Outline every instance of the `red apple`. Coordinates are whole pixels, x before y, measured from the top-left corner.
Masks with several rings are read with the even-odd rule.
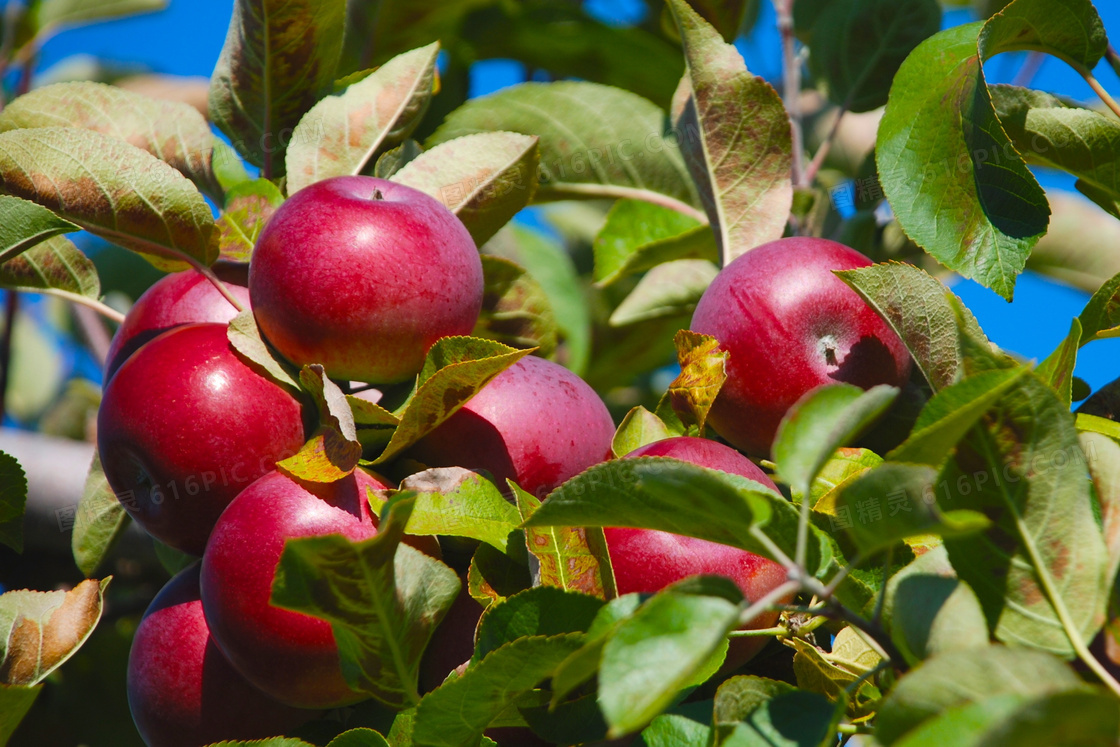
[[[496,377],[450,418],[421,440],[412,450],[411,457],[431,467],[458,466],[489,471],[503,488],[507,477],[538,497],[542,497],[563,482],[608,457],[615,427],[606,407],[592,388],[576,375],[559,365],[538,357],[529,356],[521,359]]]
[[[628,528],[605,528],[604,532],[619,594],[656,592],[675,582],[692,575],[709,574],[726,576],[735,582],[748,600],[757,600],[787,581],[787,572],[778,563],[734,547],[660,531]],[[676,437],[652,443],[628,453],[624,458],[651,457],[670,457],[700,466],[742,476],[777,490],[770,478],[752,462],[731,448],[711,440],[687,437]],[[724,670],[734,669],[745,663],[762,649],[769,638],[733,638]],[[773,611],[758,616],[744,629],[758,629],[774,626],[780,613]]]
[[[256,320],[264,335],[281,353],[297,364],[322,363],[331,377],[381,383],[402,382],[418,372],[431,345],[440,337],[471,334],[481,308],[483,288],[481,262],[472,238],[460,221],[438,201],[412,188],[377,178],[357,176],[326,179],[299,190],[272,215],[259,237],[250,263],[249,288]]]
[[[424,653],[420,666],[419,689],[424,694],[439,686],[451,672],[470,660],[474,651],[476,630],[483,611],[483,606],[470,595],[465,577],[461,577],[462,585],[460,593],[435,631]]]
[[[317,715],[316,711],[293,708],[282,704],[255,688],[236,672],[214,644],[203,614],[199,588],[199,564],[195,563],[172,578],[150,604],[135,632],[128,663],[127,692],[133,719],[145,743],[153,747],[194,747],[224,740],[249,740],[280,735],[305,723]]]
[[[794,237],[771,242],[742,255],[722,270],[700,299],[691,322],[692,331],[715,337],[729,356],[727,379],[711,410],[708,423],[726,440],[748,453],[767,456],[782,417],[807,391],[828,383],[845,382],[865,388],[880,384],[903,385],[908,379],[911,363],[909,353],[899,337],[858,295],[832,273],[871,265],[871,260],[844,245],[823,239]]]
[[[228,323],[239,311],[199,272],[191,270],[167,275],[159,280],[137,299],[114,336],[108,351],[105,369],[105,381],[109,380],[122,363],[144,344],[168,329],[189,323]],[[249,294],[243,278],[240,284],[233,280],[226,282],[227,289],[245,308],[249,308]]]
[[[130,514],[153,536],[181,551],[200,556],[216,520],[233,498],[261,475],[273,469],[275,463],[298,452],[305,440],[300,404],[290,393],[250,368],[231,349],[224,324],[196,324],[177,327],[149,342],[122,365],[107,387],[98,414],[98,449],[108,483]]]
[[[244,490],[229,506],[216,524],[202,562],[202,594],[204,611],[216,642],[238,671],[259,688],[284,703],[307,708],[331,708],[349,704],[368,697],[350,690],[342,676],[337,646],[328,621],[270,605],[270,596],[276,569],[286,539],[339,533],[352,541],[363,541],[376,535],[376,521],[370,510],[366,488],[378,490],[390,487],[388,483],[359,469],[346,478],[330,484],[301,483],[275,470]]]

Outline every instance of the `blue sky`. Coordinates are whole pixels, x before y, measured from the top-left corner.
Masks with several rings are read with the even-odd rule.
[[[160,13],[63,32],[44,46],[40,69],[45,69],[73,54],[84,53],[165,73],[209,76],[221,49],[233,0],[172,0],[168,9]],[[1070,320],[1080,312],[1088,295],[1026,274],[1019,280],[1015,301],[1010,304],[977,284],[965,281],[954,286],[995,342],[1028,358],[1042,359],[1068,334]],[[763,0],[763,15],[754,32],[737,44],[752,72],[773,79],[779,75],[778,44],[771,4]],[[1091,344],[1081,351],[1076,372],[1096,388],[1120,375],[1120,339]],[[1084,81],[1060,61],[1048,58],[1034,80],[1034,86],[1088,101],[1094,96]],[[471,94],[479,95],[522,81],[524,73],[520,65],[506,61],[490,61],[477,65],[472,76]],[[623,23],[635,21],[642,5],[631,0],[590,0],[586,7],[606,22]],[[1008,82],[1021,64],[1021,55],[1002,55],[985,67],[992,82]],[[1108,31],[1120,36],[1120,4],[1114,0],[1096,0]],[[1048,189],[1070,189],[1073,181],[1063,175],[1041,174],[1040,179]],[[1104,66],[1097,75],[1106,88],[1120,95],[1120,80]],[[972,20],[966,11],[946,14],[946,26]]]

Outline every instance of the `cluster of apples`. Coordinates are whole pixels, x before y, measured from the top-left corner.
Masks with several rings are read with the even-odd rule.
[[[361,469],[334,483],[303,483],[275,467],[298,451],[314,426],[314,410],[234,353],[226,329],[238,310],[201,273],[187,272],[166,276],[137,301],[113,340],[98,423],[98,447],[107,480],[128,511],[154,538],[201,559],[172,579],[151,604],[137,631],[129,662],[128,697],[138,729],[149,745],[191,745],[275,735],[363,697],[346,687],[329,623],[269,605],[273,576],[286,539],[336,533],[358,542],[377,534],[366,490],[391,488],[390,480]],[[321,364],[332,379],[385,385],[405,381],[416,374],[436,339],[472,332],[482,305],[483,277],[477,247],[456,217],[428,195],[391,182],[367,177],[341,177],[318,182],[296,193],[275,212],[260,235],[248,268],[225,272],[226,292],[251,311],[264,338],[294,365]],[[784,239],[748,253],[725,268],[699,303],[692,329],[715,336],[730,353],[728,378],[710,420],[723,438],[750,454],[766,454],[782,414],[808,389],[838,379],[865,386],[906,381],[910,360],[899,338],[830,271],[867,265],[870,261],[844,246],[817,239]],[[615,427],[603,402],[582,379],[555,363],[530,355],[504,371],[410,451],[409,458],[430,467],[457,466],[489,472],[501,486],[508,478],[539,497],[608,456]],[[781,566],[741,550],[660,532],[622,528],[605,530],[619,593],[652,592],[694,573],[723,573],[754,600],[786,580]],[[481,607],[464,592],[431,642],[421,681],[430,688],[470,656]],[[735,449],[707,439],[679,437],[647,445],[626,456],[667,456],[774,485],[766,474]],[[741,665],[766,639],[739,638],[728,662]],[[439,558],[438,542],[410,537],[419,549]],[[772,626],[777,613],[755,619],[751,627]]]

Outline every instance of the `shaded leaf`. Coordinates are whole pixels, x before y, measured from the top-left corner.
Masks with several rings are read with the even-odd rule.
[[[0,286],[22,291],[44,292],[65,297],[81,297],[97,299],[101,296],[100,280],[95,265],[68,239],[62,236],[56,236],[39,243],[19,255],[0,264]]]
[[[793,667],[798,687],[802,690],[822,696],[833,702],[847,701],[849,714],[855,717],[867,716],[872,704],[881,697],[878,688],[867,679],[861,683],[855,693],[849,695],[848,688],[852,687],[863,673],[873,667],[866,667],[853,662],[843,662],[842,658],[831,655],[827,657],[817,648],[804,640],[793,638],[787,644],[796,650]]]
[[[99,456],[95,451],[85,482],[82,495],[76,511],[71,539],[71,549],[77,567],[87,578],[92,576],[108,555],[117,540],[131,522],[131,518],[105,478]]]
[[[23,520],[27,498],[27,479],[21,466],[15,458],[4,452],[0,452],[0,544],[6,545],[21,554],[23,550]]]
[[[472,662],[480,661],[493,651],[522,637],[535,636],[553,636],[569,633],[586,633],[598,612],[604,605],[603,601],[592,596],[563,590],[554,587],[542,586],[523,591],[486,610],[480,622],[476,639],[476,648]]]
[[[611,600],[598,611],[589,629],[584,643],[580,648],[569,655],[556,669],[552,678],[553,704],[559,703],[578,687],[592,678],[598,671],[601,661],[603,648],[618,627],[635,613],[642,603],[642,596],[638,594],[630,594]]]
[[[481,544],[472,557],[467,575],[468,593],[485,608],[495,602],[499,602],[515,594],[532,586],[532,580],[525,556],[527,552],[523,550],[512,557],[497,550],[488,544]],[[525,547],[522,541],[521,548]]]
[[[763,703],[734,728],[722,744],[728,747],[814,747],[828,743],[835,733],[837,717],[834,706],[827,698],[815,693],[796,691],[779,694]]]
[[[212,170],[214,137],[205,119],[199,111],[187,103],[153,98],[115,86],[91,81],[73,81],[44,86],[14,100],[0,115],[0,131],[22,128],[53,127],[72,127],[90,130],[114,137],[146,151],[177,169],[200,189],[218,200],[223,192]]]
[[[134,14],[161,10],[169,5],[166,0],[42,0],[30,4],[31,21],[41,39],[62,29],[111,19]]]
[[[227,336],[233,349],[244,361],[275,382],[294,392],[300,388],[289,365],[282,362],[262,338],[251,309],[238,314],[228,325]]]
[[[320,426],[312,437],[297,454],[277,463],[277,468],[294,478],[312,482],[334,482],[350,474],[357,465],[362,453],[362,445],[358,442],[355,422],[349,401],[338,385],[328,378],[322,366],[317,363],[303,366],[299,376],[302,390],[308,393],[316,406]]]
[[[523,268],[510,260],[483,254],[482,259],[484,285],[482,310],[472,335],[494,340],[516,348],[537,348],[541,357],[550,357],[555,353],[558,343],[558,323],[546,293],[539,283]]]
[[[1072,405],[1072,397],[1073,375],[1076,364],[1077,354],[1083,334],[1079,319],[1073,319],[1070,332],[1054,352],[1040,363],[1035,371],[1041,379],[1055,390],[1067,408]]]
[[[333,738],[326,747],[388,747],[388,743],[380,733],[368,728],[354,728],[346,731]]]
[[[1120,336],[1120,273],[1107,281],[1096,290],[1078,319],[1082,327],[1081,345],[1097,339]]]
[[[418,142],[407,137],[400,145],[381,154],[376,161],[373,171],[373,176],[385,179],[389,179],[398,171],[424,151]]]
[[[38,684],[74,654],[86,641],[101,618],[104,591],[111,579],[100,580],[86,579],[69,591],[10,591],[0,595],[0,683],[8,685],[31,686]]]
[[[606,221],[596,236],[593,245],[595,262],[594,277],[598,284],[606,286],[628,275],[651,269],[662,263],[682,259],[703,259],[718,263],[719,254],[711,228],[680,212],[639,200],[622,199],[615,202],[607,214]]]
[[[537,560],[538,584],[552,586],[609,600],[618,595],[605,537],[602,529],[597,527],[527,527],[524,531],[528,550]],[[522,521],[527,520],[540,506],[540,500],[509,481]]]
[[[458,679],[448,682],[424,697],[417,710],[413,735],[416,744],[438,747],[469,747],[477,743],[480,735],[505,709],[548,677],[559,663],[580,645],[582,633],[548,637],[536,636],[521,638],[494,651],[469,669]]]
[[[735,676],[722,683],[716,692],[713,709],[713,723],[716,730],[716,744],[721,743],[733,729],[756,709],[775,697],[794,691],[795,687],[787,682],[756,676]]]
[[[643,199],[697,216],[695,189],[681,159],[673,136],[664,130],[664,112],[651,102],[627,91],[582,81],[561,81],[550,83],[524,83],[468,102],[450,114],[425,145],[429,147],[469,134],[501,130],[539,136],[541,174],[536,200],[615,198]]]
[[[673,115],[681,152],[698,188],[704,209],[715,232],[724,266],[753,247],[782,237],[792,204],[791,168],[792,156],[790,121],[778,93],[763,79],[749,73],[737,49],[728,43],[683,0],[668,1],[682,38],[688,72],[686,85],[689,98]]]
[[[78,226],[57,216],[50,210],[30,201],[7,195],[0,195],[0,262],[5,262],[47,239],[61,234],[79,230]]]
[[[337,641],[344,675],[350,687],[397,707],[418,702],[417,681],[421,656],[433,632],[456,597],[460,584],[454,570],[401,542],[415,499],[403,496],[390,503],[382,513],[376,537],[354,543],[337,534],[288,540],[280,559],[273,584],[271,601],[278,606],[328,620]]]
[[[619,426],[612,441],[612,452],[615,457],[621,457],[648,444],[678,435],[664,423],[659,417],[642,406],[638,406],[629,411]]]
[[[219,233],[219,251],[222,259],[238,262],[248,262],[264,224],[284,199],[277,187],[270,180],[258,179],[241,183],[229,189],[226,195],[225,209],[217,221]]]
[[[211,79],[208,116],[230,140],[237,151],[252,164],[261,167],[264,179],[280,176],[284,170],[284,149],[304,114],[333,83],[340,54],[345,17],[345,4],[330,0],[236,0],[226,40]]]
[[[33,705],[38,694],[42,688],[42,684],[31,686],[7,685],[0,682],[0,745],[6,745],[16,729]]]
[[[1120,567],[1120,442],[1101,434],[1090,432],[1081,432],[1078,437],[1090,470],[1090,474],[1100,505],[1103,536],[1109,559],[1106,577],[1115,580]]]
[[[479,247],[489,239],[531,201],[536,188],[540,159],[537,138],[510,132],[491,132],[469,135],[443,142],[413,159],[393,175],[393,180],[424,192],[437,199],[459,217]]]
[[[650,270],[612,313],[609,322],[611,326],[619,327],[653,319],[689,314],[694,310],[702,294],[718,273],[718,268],[708,260],[675,260],[658,265]]]
[[[641,743],[647,747],[707,747],[710,743],[712,728],[708,725],[679,714],[663,714],[654,718],[648,727],[641,732]]]
[[[91,131],[61,127],[46,127],[0,132],[0,187],[6,192],[38,203],[64,218],[109,241],[138,252],[160,269],[168,271],[185,269],[188,264],[209,264],[217,255],[212,214],[201,194],[180,172],[142,150],[110,136]]]
[[[286,157],[289,194],[293,193],[313,183],[330,177],[360,174],[372,161],[374,155],[382,149],[396,145],[409,136],[426,110],[432,95],[439,44],[433,43],[394,58],[363,79],[351,85],[340,95],[327,96],[299,119],[292,134]],[[339,42],[341,34],[336,33],[333,42]]]
[[[864,473],[869,469],[882,463],[883,459],[872,451],[858,448],[842,447],[825,463],[814,479],[810,491],[810,499],[814,510],[834,514],[837,489]],[[794,498],[800,499],[800,495],[795,493]]]
[[[686,427],[696,427],[703,434],[708,414],[727,378],[726,370],[729,353],[720,349],[720,343],[716,338],[681,329],[674,338],[681,372],[669,386],[668,393],[673,409]]]

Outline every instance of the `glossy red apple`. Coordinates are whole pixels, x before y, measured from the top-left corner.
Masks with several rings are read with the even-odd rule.
[[[592,388],[576,375],[558,364],[535,356],[527,356],[497,376],[450,418],[421,440],[411,452],[411,457],[431,467],[459,466],[474,470],[488,470],[503,488],[508,477],[525,490],[541,498],[561,483],[608,457],[615,427],[606,407]]]
[[[833,271],[870,266],[871,260],[844,245],[820,238],[784,238],[761,246],[732,261],[719,274],[700,299],[691,322],[692,331],[715,337],[730,355],[726,381],[711,410],[708,423],[726,440],[750,454],[768,455],[780,421],[790,407],[808,391],[826,383],[845,382],[865,388],[880,384],[903,385],[909,377],[911,359],[901,339],[858,295],[834,275]]]
[[[619,594],[657,592],[670,584],[692,575],[709,574],[726,576],[735,582],[748,600],[757,600],[787,581],[787,573],[778,563],[740,549],[699,539],[653,530],[626,528],[605,528],[604,532]],[[777,490],[771,479],[757,466],[733,449],[711,440],[687,437],[676,437],[652,443],[628,453],[624,458],[651,457],[669,457],[704,467],[742,476]],[[768,638],[733,638],[724,670],[740,667],[761,650]],[[745,629],[759,629],[774,626],[780,613],[773,611],[757,616]]]
[[[123,362],[144,344],[168,329],[189,323],[228,323],[239,311],[199,272],[191,270],[170,274],[160,279],[137,299],[114,336],[108,351],[104,378],[107,382]],[[230,293],[246,308],[251,306],[244,276],[239,283],[234,279],[224,281]]]
[[[258,239],[250,264],[249,287],[255,317],[264,335],[284,355],[297,364],[322,363],[331,377],[381,383],[401,382],[418,373],[429,348],[440,337],[471,334],[481,308],[483,288],[481,261],[471,236],[459,220],[438,201],[412,188],[372,177],[356,176],[326,179],[299,190],[272,215]]]
[[[124,363],[107,386],[98,414],[98,449],[108,483],[130,514],[152,535],[183,552],[200,555],[218,516],[241,490],[274,467],[275,463],[298,452],[305,440],[300,404],[292,395],[245,364],[235,355],[226,337],[226,326],[215,323],[178,326],[149,342]]]
[[[151,747],[195,747],[225,740],[248,740],[281,735],[314,718],[318,712],[283,705],[249,684],[229,663],[214,644],[203,614],[199,588],[199,564],[195,563],[172,578],[150,604],[135,632],[128,663],[127,694],[133,720],[145,743]]]
[[[338,533],[353,541],[363,541],[376,535],[376,521],[370,510],[366,488],[378,490],[390,487],[388,483],[359,469],[346,478],[330,484],[301,483],[274,470],[243,491],[228,507],[215,527],[202,562],[202,594],[204,611],[216,642],[238,671],[259,688],[284,703],[298,707],[334,708],[368,697],[350,690],[341,673],[338,650],[329,622],[269,604],[276,567],[287,539]]]

